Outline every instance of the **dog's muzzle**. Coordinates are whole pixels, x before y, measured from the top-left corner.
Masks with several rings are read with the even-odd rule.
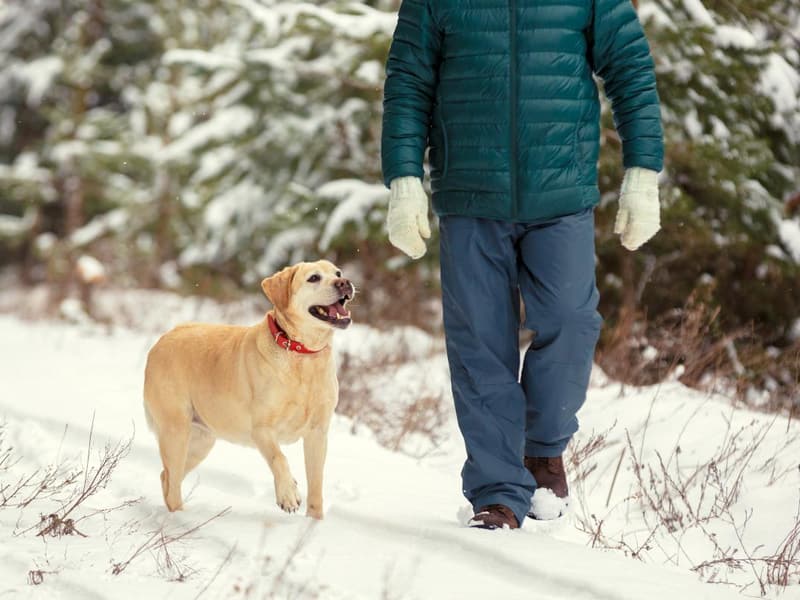
[[[333,284],[340,298],[337,301],[329,305],[318,305],[312,306],[309,310],[310,314],[319,319],[328,322],[334,327],[343,329],[348,327],[352,321],[350,317],[350,313],[346,308],[346,303],[352,299],[355,293],[355,289],[352,283],[346,279],[338,279]]]

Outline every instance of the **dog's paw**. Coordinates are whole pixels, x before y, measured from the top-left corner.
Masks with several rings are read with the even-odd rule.
[[[293,479],[283,484],[276,486],[276,500],[279,507],[286,512],[293,513],[297,511],[301,504],[301,497],[296,483]]]

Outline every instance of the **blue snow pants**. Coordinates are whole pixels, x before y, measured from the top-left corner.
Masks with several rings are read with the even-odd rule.
[[[594,210],[589,210],[535,224],[517,223],[458,216],[440,216],[442,302],[447,352],[458,423],[466,445],[467,459],[462,471],[463,493],[476,510],[486,505],[498,503],[508,506],[522,524],[537,484],[523,464],[523,456],[551,457],[561,455],[578,427],[576,413],[585,400],[594,352],[602,321],[597,309],[599,297],[595,281]],[[524,327],[535,332],[533,341],[525,353],[521,375],[519,339],[521,294],[525,309]]]

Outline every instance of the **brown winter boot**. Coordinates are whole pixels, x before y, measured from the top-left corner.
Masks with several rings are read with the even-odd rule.
[[[490,504],[479,509],[468,523],[469,527],[493,530],[506,528],[511,529],[516,529],[520,527],[517,519],[511,509],[504,505],[500,504]]]
[[[546,488],[552,490],[555,495],[559,498],[564,498],[568,497],[568,488],[563,461],[561,456],[556,457],[525,457],[524,462],[525,467],[530,471],[537,483],[537,488]]]

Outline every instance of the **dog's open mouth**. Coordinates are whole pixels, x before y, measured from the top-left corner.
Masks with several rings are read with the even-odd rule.
[[[332,326],[343,329],[348,327],[351,322],[350,313],[345,307],[346,302],[351,298],[348,296],[344,296],[336,302],[328,306],[316,305],[309,308],[309,312],[315,317],[331,324]]]

